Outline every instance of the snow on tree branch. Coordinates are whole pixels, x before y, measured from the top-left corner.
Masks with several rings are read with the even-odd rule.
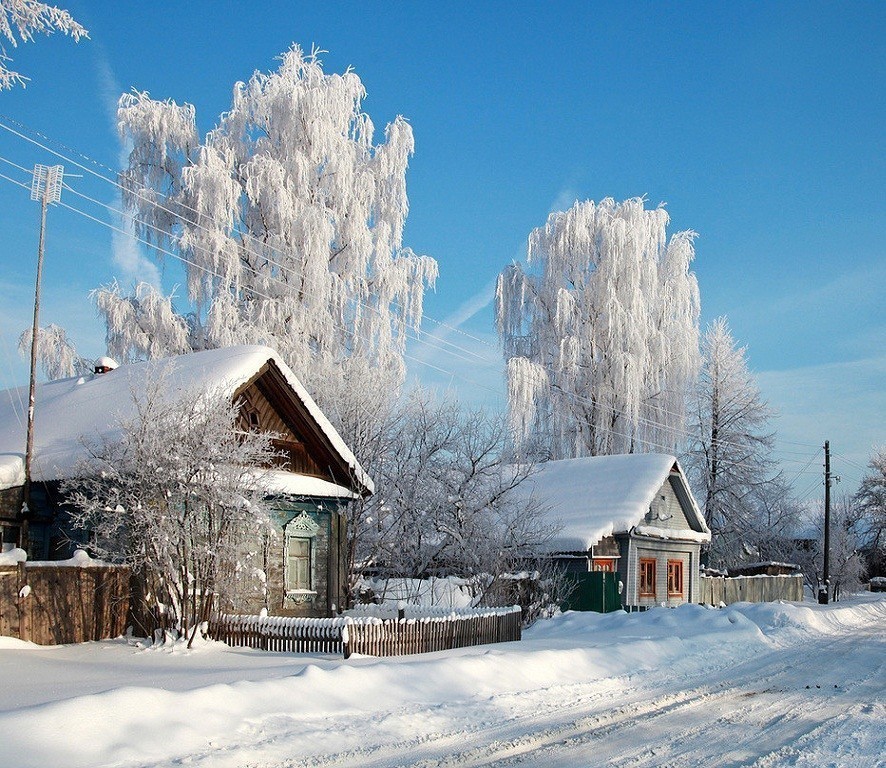
[[[54,323],[37,330],[37,359],[43,368],[44,374],[49,381],[72,376],[77,376],[92,372],[92,362],[79,356],[74,345],[68,338],[64,329]],[[32,330],[29,328],[22,333],[19,339],[18,347],[20,354],[24,357],[29,354],[31,344]]]
[[[694,252],[692,231],[666,236],[668,216],[662,207],[648,211],[639,197],[619,204],[609,197],[599,202],[576,202],[569,211],[551,213],[545,225],[530,232],[526,269],[515,263],[501,273],[496,294],[497,323],[507,364],[511,425],[520,446],[552,458],[651,450],[673,449],[683,424],[684,395],[697,371],[699,298],[696,278],[689,268]]]
[[[88,38],[88,31],[71,17],[69,12],[48,4],[34,0],[0,0],[0,37],[5,38],[13,47],[17,47],[18,41],[31,42],[35,33],[50,34],[57,31],[70,36],[77,42],[82,37]],[[28,78],[8,68],[5,63],[11,60],[4,45],[0,42],[0,90],[10,89],[16,84],[25,86]]]
[[[119,424],[119,438],[96,442],[94,438],[83,436],[91,457],[78,468],[77,477],[63,484],[74,524],[94,552],[107,561],[128,563],[144,581],[144,609],[154,614],[157,623],[193,634],[200,622],[209,620],[215,611],[229,610],[241,587],[259,588],[252,575],[261,564],[262,540],[274,534],[270,524],[266,469],[274,459],[270,433],[244,432],[239,426],[237,405],[220,393],[175,390],[164,371],[140,393],[132,392],[136,416]]]
[[[690,429],[692,434],[686,462],[688,472],[708,526],[712,532],[712,555],[714,561],[729,564],[748,559],[760,559],[760,542],[773,538],[791,522],[796,512],[787,501],[788,492],[771,456],[775,434],[768,428],[773,413],[763,398],[745,359],[746,349],[737,345],[729,329],[726,319],[721,317],[710,324],[702,340],[703,365],[690,405]]]
[[[216,127],[200,141],[193,106],[154,100],[139,90],[121,97],[118,110],[119,132],[133,146],[123,175],[126,203],[136,216],[139,234],[187,259],[187,294],[195,312],[186,320],[170,312],[152,314],[157,323],[135,335],[122,327],[133,315],[120,306],[131,299],[116,292],[98,294],[110,336],[127,348],[121,357],[154,356],[176,352],[185,326],[193,349],[240,343],[264,343],[276,348],[322,400],[321,383],[363,360],[385,372],[390,386],[403,381],[406,332],[421,322],[424,289],[435,282],[438,264],[431,258],[417,255],[401,243],[408,206],[404,176],[415,145],[410,125],[400,116],[386,128],[384,143],[373,144],[374,124],[360,108],[366,91],[356,73],[325,74],[316,50],[307,55],[295,45],[282,56],[279,70],[269,74],[257,72],[246,83],[236,83],[230,110],[222,114]],[[150,289],[140,286],[134,299],[140,307],[147,303]]]

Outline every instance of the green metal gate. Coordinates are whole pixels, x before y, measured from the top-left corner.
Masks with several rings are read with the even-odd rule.
[[[576,585],[570,596],[561,606],[561,610],[594,611],[604,613],[622,609],[621,599],[618,590],[619,577],[618,573],[596,571],[598,572],[574,573],[567,574],[567,578],[573,579]]]

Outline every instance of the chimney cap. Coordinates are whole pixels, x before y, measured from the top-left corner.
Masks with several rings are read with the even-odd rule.
[[[119,364],[111,358],[107,356],[101,356],[95,361],[94,368],[94,373],[99,374],[106,373],[119,367]]]

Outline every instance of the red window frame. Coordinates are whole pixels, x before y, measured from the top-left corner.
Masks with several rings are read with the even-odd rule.
[[[653,558],[641,558],[639,561],[639,568],[638,589],[640,597],[656,597],[656,560]]]
[[[668,560],[667,570],[668,584],[668,597],[684,597],[683,567],[683,560]]]

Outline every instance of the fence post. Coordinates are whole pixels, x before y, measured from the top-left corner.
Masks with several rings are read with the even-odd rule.
[[[25,563],[20,561],[17,565],[17,587],[16,596],[19,624],[19,638],[23,641],[30,641],[30,628],[28,618],[28,612],[26,604],[29,598],[22,596],[22,590],[27,584],[27,580],[25,572]]]
[[[350,620],[346,620],[345,625],[342,629],[341,634],[343,653],[344,658],[347,659],[350,657],[351,653],[350,634],[351,624]]]

